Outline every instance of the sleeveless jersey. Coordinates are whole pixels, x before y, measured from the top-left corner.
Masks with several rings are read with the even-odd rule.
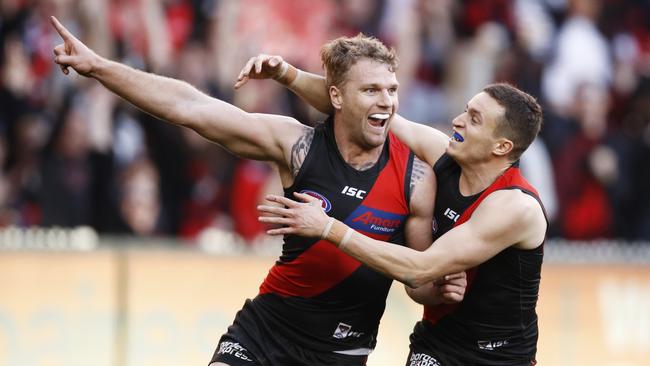
[[[487,261],[467,271],[468,283],[464,300],[459,304],[430,307],[425,306],[424,319],[416,325],[410,340],[430,348],[443,365],[530,365],[535,356],[538,334],[536,308],[543,255],[543,244],[533,250],[525,250],[509,247]],[[434,240],[438,238],[455,226],[466,222],[484,198],[496,190],[517,189],[534,197],[544,209],[537,192],[521,175],[517,163],[510,167],[485,190],[475,195],[467,197],[460,194],[459,183],[461,168],[452,158],[445,154],[434,166],[437,179]]]
[[[374,348],[380,319],[384,311],[386,299],[392,280],[344,253],[330,243],[316,238],[305,238],[289,235],[284,238],[282,254],[261,285],[259,294],[242,311],[256,314],[252,317],[239,314],[239,319],[265,323],[264,327],[283,336],[298,345],[312,350],[350,354],[367,354]],[[368,170],[358,171],[347,164],[340,154],[335,141],[332,119],[316,127],[311,147],[292,186],[284,191],[286,197],[294,199],[293,192],[303,192],[321,199],[325,212],[364,234],[376,239],[404,245],[404,225],[409,212],[410,179],[414,154],[390,133],[377,163]]]

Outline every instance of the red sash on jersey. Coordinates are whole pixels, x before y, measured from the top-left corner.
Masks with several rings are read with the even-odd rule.
[[[261,285],[259,294],[274,293],[284,297],[298,296],[308,298],[316,296],[331,288],[348,277],[361,266],[360,262],[325,240],[319,240],[302,253],[294,261],[274,265]],[[391,235],[364,230],[362,226],[364,220],[368,220],[368,214],[380,215],[371,219],[380,219],[387,217],[398,219],[388,221],[399,221],[399,229],[403,230],[404,221],[410,210],[404,187],[410,153],[410,149],[389,132],[389,160],[377,177],[371,189],[355,211],[347,218],[339,217],[338,219],[353,227],[364,234],[375,239],[386,241],[390,239]]]

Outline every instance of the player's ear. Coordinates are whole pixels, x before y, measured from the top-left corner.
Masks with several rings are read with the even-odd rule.
[[[333,85],[329,87],[329,93],[330,99],[332,104],[335,109],[340,110],[342,105],[342,97],[341,90],[337,87]]]
[[[494,155],[503,156],[508,155],[513,149],[514,145],[512,141],[508,139],[504,138],[499,138],[501,139],[498,139],[493,150]]]

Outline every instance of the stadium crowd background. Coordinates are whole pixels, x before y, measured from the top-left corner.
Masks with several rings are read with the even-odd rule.
[[[212,95],[251,111],[291,115],[304,122],[323,118],[276,83],[255,81],[236,92],[231,88],[246,59],[259,53],[279,54],[302,69],[320,73],[319,45],[334,37],[365,32],[395,47],[400,57],[400,113],[413,120],[434,124],[445,132],[470,96],[492,81],[509,81],[537,97],[545,108],[545,123],[540,137],[522,160],[523,173],[539,188],[552,222],[550,237],[578,240],[605,238],[650,241],[650,1],[583,0],[292,0],[0,0],[0,226],[91,226],[101,234],[135,234],[147,237],[177,237],[191,242],[207,228],[231,229],[252,243],[263,233],[255,208],[263,193],[281,191],[276,175],[266,163],[240,160],[190,131],[158,122],[110,94],[99,83],[75,75],[65,77],[53,62],[52,47],[60,41],[48,18],[54,15],[99,54],[153,72],[185,80]]]

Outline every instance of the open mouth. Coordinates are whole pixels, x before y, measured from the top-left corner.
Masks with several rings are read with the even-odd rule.
[[[463,142],[464,140],[464,139],[458,132],[454,131],[453,135],[451,137],[452,140],[459,142]]]
[[[369,116],[368,119],[369,124],[374,127],[380,128],[385,126],[386,122],[390,116],[390,114],[384,113],[374,113]]]

